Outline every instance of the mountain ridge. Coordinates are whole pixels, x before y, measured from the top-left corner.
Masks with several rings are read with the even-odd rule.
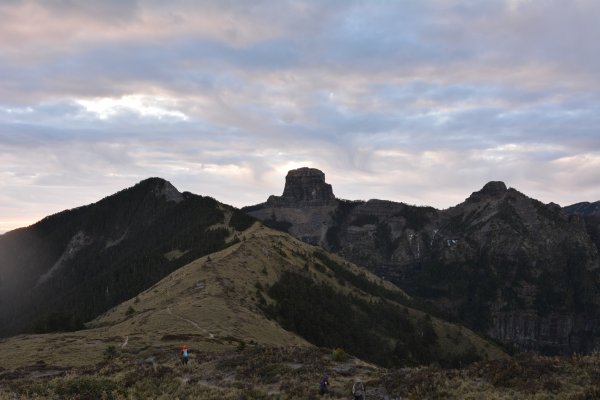
[[[498,181],[492,181],[473,193],[462,203],[445,210],[415,206],[383,200],[353,201],[336,199],[322,172],[313,168],[302,168],[288,173],[283,196],[272,196],[264,203],[243,209],[249,214],[308,243],[320,245],[402,286],[416,297],[477,330],[524,350],[539,350],[551,352],[587,351],[595,346],[597,317],[593,310],[598,302],[598,255],[580,217],[567,214],[554,204],[545,205]],[[4,307],[0,312],[7,333],[25,330],[77,329],[86,320],[124,298],[124,293],[131,295],[193,259],[231,245],[254,220],[242,213],[211,198],[182,193],[162,178],[150,178],[96,203],[53,215],[33,225],[0,237],[0,256],[10,261],[0,271],[0,284],[13,289],[4,292]],[[96,303],[75,313],[79,320],[65,316],[59,299],[52,297],[50,292],[60,289],[71,301],[87,290],[72,291],[77,279],[99,273],[88,265],[106,265],[91,262],[98,254],[122,257],[121,265],[90,280]],[[9,295],[32,289],[20,305]],[[24,278],[16,282],[13,275],[17,265],[23,265]],[[140,286],[138,268],[146,269],[142,276],[152,278]],[[137,282],[129,291],[119,292],[119,285],[126,285]],[[20,236],[27,240],[17,246],[13,239]]]
[[[600,300],[600,283],[598,251],[581,220],[564,212],[555,203],[543,204],[498,181],[492,181],[473,193],[462,203],[444,210],[381,200],[358,201],[336,200],[327,204],[300,202],[274,206],[267,202],[241,209],[266,224],[284,230],[309,243],[318,244],[388,279],[438,308],[450,313],[472,327],[521,350],[536,350],[548,353],[588,352],[596,347],[598,315],[596,307]],[[313,181],[296,192],[310,192],[317,186],[325,183]]]
[[[173,270],[202,255],[221,249],[235,240],[235,232],[246,229],[253,220],[231,207],[222,204],[211,198],[194,195],[188,192],[180,193],[168,182],[160,178],[150,178],[92,204],[61,212],[45,218],[32,226],[9,232],[0,237],[0,283],[4,289],[0,293],[0,335],[23,332],[81,328],[83,322],[152,284]]]

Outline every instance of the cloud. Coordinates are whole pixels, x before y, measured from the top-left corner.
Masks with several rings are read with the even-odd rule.
[[[563,203],[598,199],[600,139],[600,79],[599,4],[593,1],[543,2],[520,0],[473,2],[402,1],[398,2],[336,1],[320,2],[276,1],[239,2],[233,1],[95,1],[57,0],[42,2],[12,0],[0,4],[0,148],[0,230],[98,199],[149,176],[164,176],[181,189],[208,195],[238,206],[259,202],[282,190],[286,168],[308,165],[324,170],[337,195],[350,199],[376,197],[448,208],[488,181],[500,179],[535,198]]]

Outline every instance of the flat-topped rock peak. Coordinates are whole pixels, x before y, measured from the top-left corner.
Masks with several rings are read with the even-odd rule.
[[[282,196],[271,196],[267,202],[276,205],[299,204],[314,205],[323,205],[335,201],[335,197],[331,185],[325,182],[325,175],[321,170],[305,167],[288,171],[284,190]]]

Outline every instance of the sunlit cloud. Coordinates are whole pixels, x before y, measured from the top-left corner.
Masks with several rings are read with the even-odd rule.
[[[74,102],[84,107],[86,111],[96,114],[99,119],[105,120],[118,115],[123,112],[135,112],[144,117],[153,117],[159,119],[168,118],[185,121],[189,118],[181,111],[174,109],[176,105],[174,101],[166,98],[140,95],[127,95],[120,98],[81,99]]]

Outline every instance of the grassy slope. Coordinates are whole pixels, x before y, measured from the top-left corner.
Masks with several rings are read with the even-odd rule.
[[[154,370],[167,367],[169,379],[182,378],[174,368],[180,343],[185,340],[192,352],[192,359],[198,365],[202,363],[203,375],[197,379],[211,386],[210,381],[226,378],[221,374],[229,368],[239,375],[238,368],[227,364],[227,360],[243,357],[256,352],[261,356],[274,346],[292,353],[308,354],[308,356],[272,360],[275,375],[285,377],[293,372],[299,363],[314,375],[320,373],[306,361],[307,357],[319,367],[357,369],[339,377],[338,385],[350,383],[353,377],[360,376],[364,379],[376,379],[384,370],[355,359],[341,365],[332,362],[327,355],[293,333],[285,331],[274,322],[265,318],[258,304],[260,293],[259,287],[265,288],[274,284],[285,271],[302,271],[317,248],[297,240],[286,234],[256,225],[239,236],[242,241],[222,251],[199,259],[174,272],[146,291],[114,308],[89,323],[87,330],[62,334],[22,335],[0,341],[0,383],[3,370],[16,372],[18,382],[25,382],[38,371],[56,371],[64,368],[71,369],[69,379],[79,379],[75,367],[84,374],[95,371],[123,384],[126,369],[145,368],[144,360],[151,360]],[[485,359],[503,358],[507,356],[501,350],[465,329],[434,318],[432,322],[440,342],[440,352],[459,352],[472,346]],[[312,279],[329,284],[337,290],[367,299],[373,297],[347,283],[343,283],[328,269],[320,270],[310,267]],[[329,255],[331,259],[398,294],[402,297],[407,296],[394,286],[338,257]],[[405,306],[410,317],[422,318],[424,313]],[[107,363],[107,351],[113,345],[118,357]],[[262,378],[255,383],[262,388]],[[241,354],[234,351],[246,347]],[[297,385],[307,384],[300,379]]]
[[[56,364],[73,353],[73,360],[64,364],[73,366],[97,361],[107,345],[121,346],[126,340],[129,348],[164,347],[177,347],[177,343],[184,339],[199,350],[218,350],[231,348],[241,342],[280,346],[294,345],[309,346],[304,340],[282,329],[274,322],[266,319],[258,306],[257,283],[262,287],[273,285],[284,270],[301,270],[316,248],[282,233],[256,225],[241,236],[241,242],[222,251],[199,259],[174,272],[146,291],[112,309],[88,324],[88,330],[63,334],[17,336],[0,342],[0,353],[7,356],[0,359],[0,367],[9,368],[26,365],[47,358]],[[443,351],[460,351],[469,346],[474,346],[484,359],[503,357],[503,352],[466,329],[434,318],[433,323]],[[342,284],[330,270],[323,271],[313,270],[313,278],[341,291],[368,299],[373,297],[348,284]],[[379,283],[391,291],[400,291],[396,287],[354,265],[347,265],[355,273],[364,272],[367,279]],[[423,318],[424,313],[407,307],[406,310],[412,318]],[[22,349],[37,348],[41,353],[28,353]],[[343,259],[330,255],[331,259],[341,263],[346,263]],[[58,350],[44,342],[60,345]],[[85,357],[80,357],[81,352],[85,352]]]
[[[233,348],[243,341],[279,346],[290,345],[310,346],[307,342],[293,334],[283,330],[275,323],[265,318],[252,299],[254,276],[262,275],[256,279],[266,283],[276,280],[275,274],[265,275],[256,266],[268,260],[269,255],[262,254],[262,247],[257,251],[248,251],[256,245],[249,242],[236,244],[224,250],[199,259],[177,270],[146,291],[110,310],[88,324],[90,329],[62,334],[32,335],[21,335],[0,341],[0,367],[9,369],[33,364],[41,359],[50,364],[72,366],[91,365],[101,360],[103,351],[110,345],[121,347],[127,339],[126,348],[144,355],[150,355],[154,349],[168,348],[177,349],[183,340],[195,349],[217,351]],[[257,232],[257,228],[251,228],[242,238]],[[31,353],[28,349],[36,349]]]

